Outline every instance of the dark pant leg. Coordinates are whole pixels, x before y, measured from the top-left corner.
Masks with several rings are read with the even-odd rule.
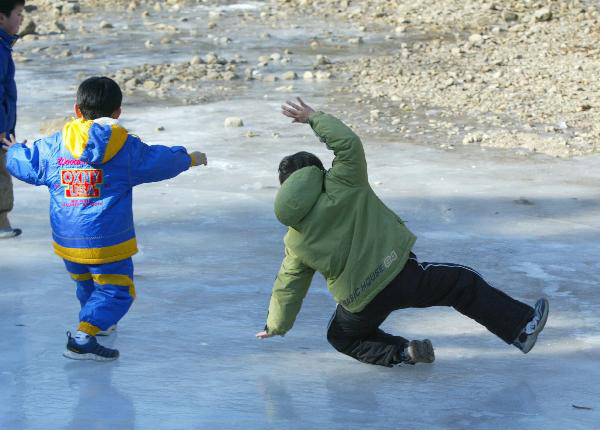
[[[13,209],[14,200],[13,191],[12,179],[6,168],[6,157],[4,151],[0,148],[0,229],[10,229],[11,227],[8,217],[8,213]]]
[[[418,263],[415,257],[411,257],[397,277],[368,304],[361,312],[351,313],[338,305],[330,323],[327,336],[328,340],[336,350],[363,362],[387,366],[392,366],[403,361],[403,351],[408,342],[404,337],[390,335],[377,328],[393,310],[406,308],[422,308],[436,306],[451,306],[466,316],[478,322],[507,343],[512,343],[526,324],[533,316],[533,308],[512,298],[499,290],[490,286],[477,272],[465,266],[445,263]]]
[[[479,274],[469,267],[455,264],[443,263],[418,263],[416,258],[411,258],[402,272],[394,281],[403,295],[403,307],[452,306],[461,313],[483,325],[491,332],[509,344],[513,342],[526,324],[533,316],[534,311],[532,307],[516,300],[499,290],[490,286]]]
[[[344,354],[366,363],[386,366],[390,367],[403,361],[404,350],[408,342],[405,338],[388,334],[378,328],[392,310],[382,306],[369,306],[359,313],[350,313],[339,304],[330,322],[327,334],[327,339],[334,348]]]

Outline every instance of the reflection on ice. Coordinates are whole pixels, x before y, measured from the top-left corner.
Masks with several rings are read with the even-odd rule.
[[[79,399],[72,412],[70,421],[65,424],[63,428],[71,429],[94,428],[110,429],[125,428],[131,429],[135,427],[135,409],[131,397],[122,393],[113,382],[113,372],[119,365],[98,365],[98,363],[89,363],[69,362],[64,365],[64,372],[66,376],[69,389],[73,392],[78,393]]]

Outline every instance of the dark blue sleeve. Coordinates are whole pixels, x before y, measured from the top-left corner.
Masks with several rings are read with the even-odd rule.
[[[0,133],[8,132],[7,128],[8,118],[8,113],[5,107],[4,100],[6,96],[6,91],[4,85],[6,79],[7,71],[8,58],[7,57],[6,50],[2,47],[0,47]]]
[[[178,146],[170,147],[159,145],[147,145],[137,138],[132,138],[130,142],[131,146],[131,164],[132,186],[144,183],[155,182],[172,178],[189,169],[191,165],[191,158],[184,147]]]
[[[41,140],[34,142],[31,148],[24,144],[14,144],[8,151],[6,157],[6,162],[7,170],[16,178],[27,183],[38,186],[46,184],[46,158],[49,148],[49,144]]]

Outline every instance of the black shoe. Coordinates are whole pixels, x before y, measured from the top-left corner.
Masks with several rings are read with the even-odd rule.
[[[0,239],[4,239],[13,238],[18,236],[22,234],[22,230],[17,228],[14,229],[11,228],[7,229],[0,229]]]
[[[99,344],[94,336],[90,336],[87,343],[82,345],[78,344],[72,336],[70,332],[67,332],[68,340],[66,350],[63,354],[66,358],[78,360],[86,360],[107,361],[116,360],[119,356],[119,351],[115,349],[111,349],[104,347]]]
[[[536,342],[538,336],[545,326],[548,317],[549,309],[549,303],[547,299],[543,298],[538,300],[535,305],[534,317],[528,322],[513,344],[524,353],[528,353],[532,349]]]

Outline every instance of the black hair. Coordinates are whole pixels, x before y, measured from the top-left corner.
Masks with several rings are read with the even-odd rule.
[[[25,5],[25,0],[4,0],[0,1],[0,13],[1,13],[7,17],[9,17],[12,13],[16,6],[20,5],[23,6]]]
[[[281,161],[278,168],[280,184],[283,184],[292,173],[304,167],[315,166],[319,168],[320,170],[325,171],[325,170],[321,161],[317,156],[308,152],[302,151],[295,154],[284,157]]]
[[[103,117],[109,117],[117,110],[121,107],[122,100],[123,96],[119,85],[113,80],[107,77],[92,77],[83,81],[80,85],[77,92],[77,104],[85,120],[93,120]]]

